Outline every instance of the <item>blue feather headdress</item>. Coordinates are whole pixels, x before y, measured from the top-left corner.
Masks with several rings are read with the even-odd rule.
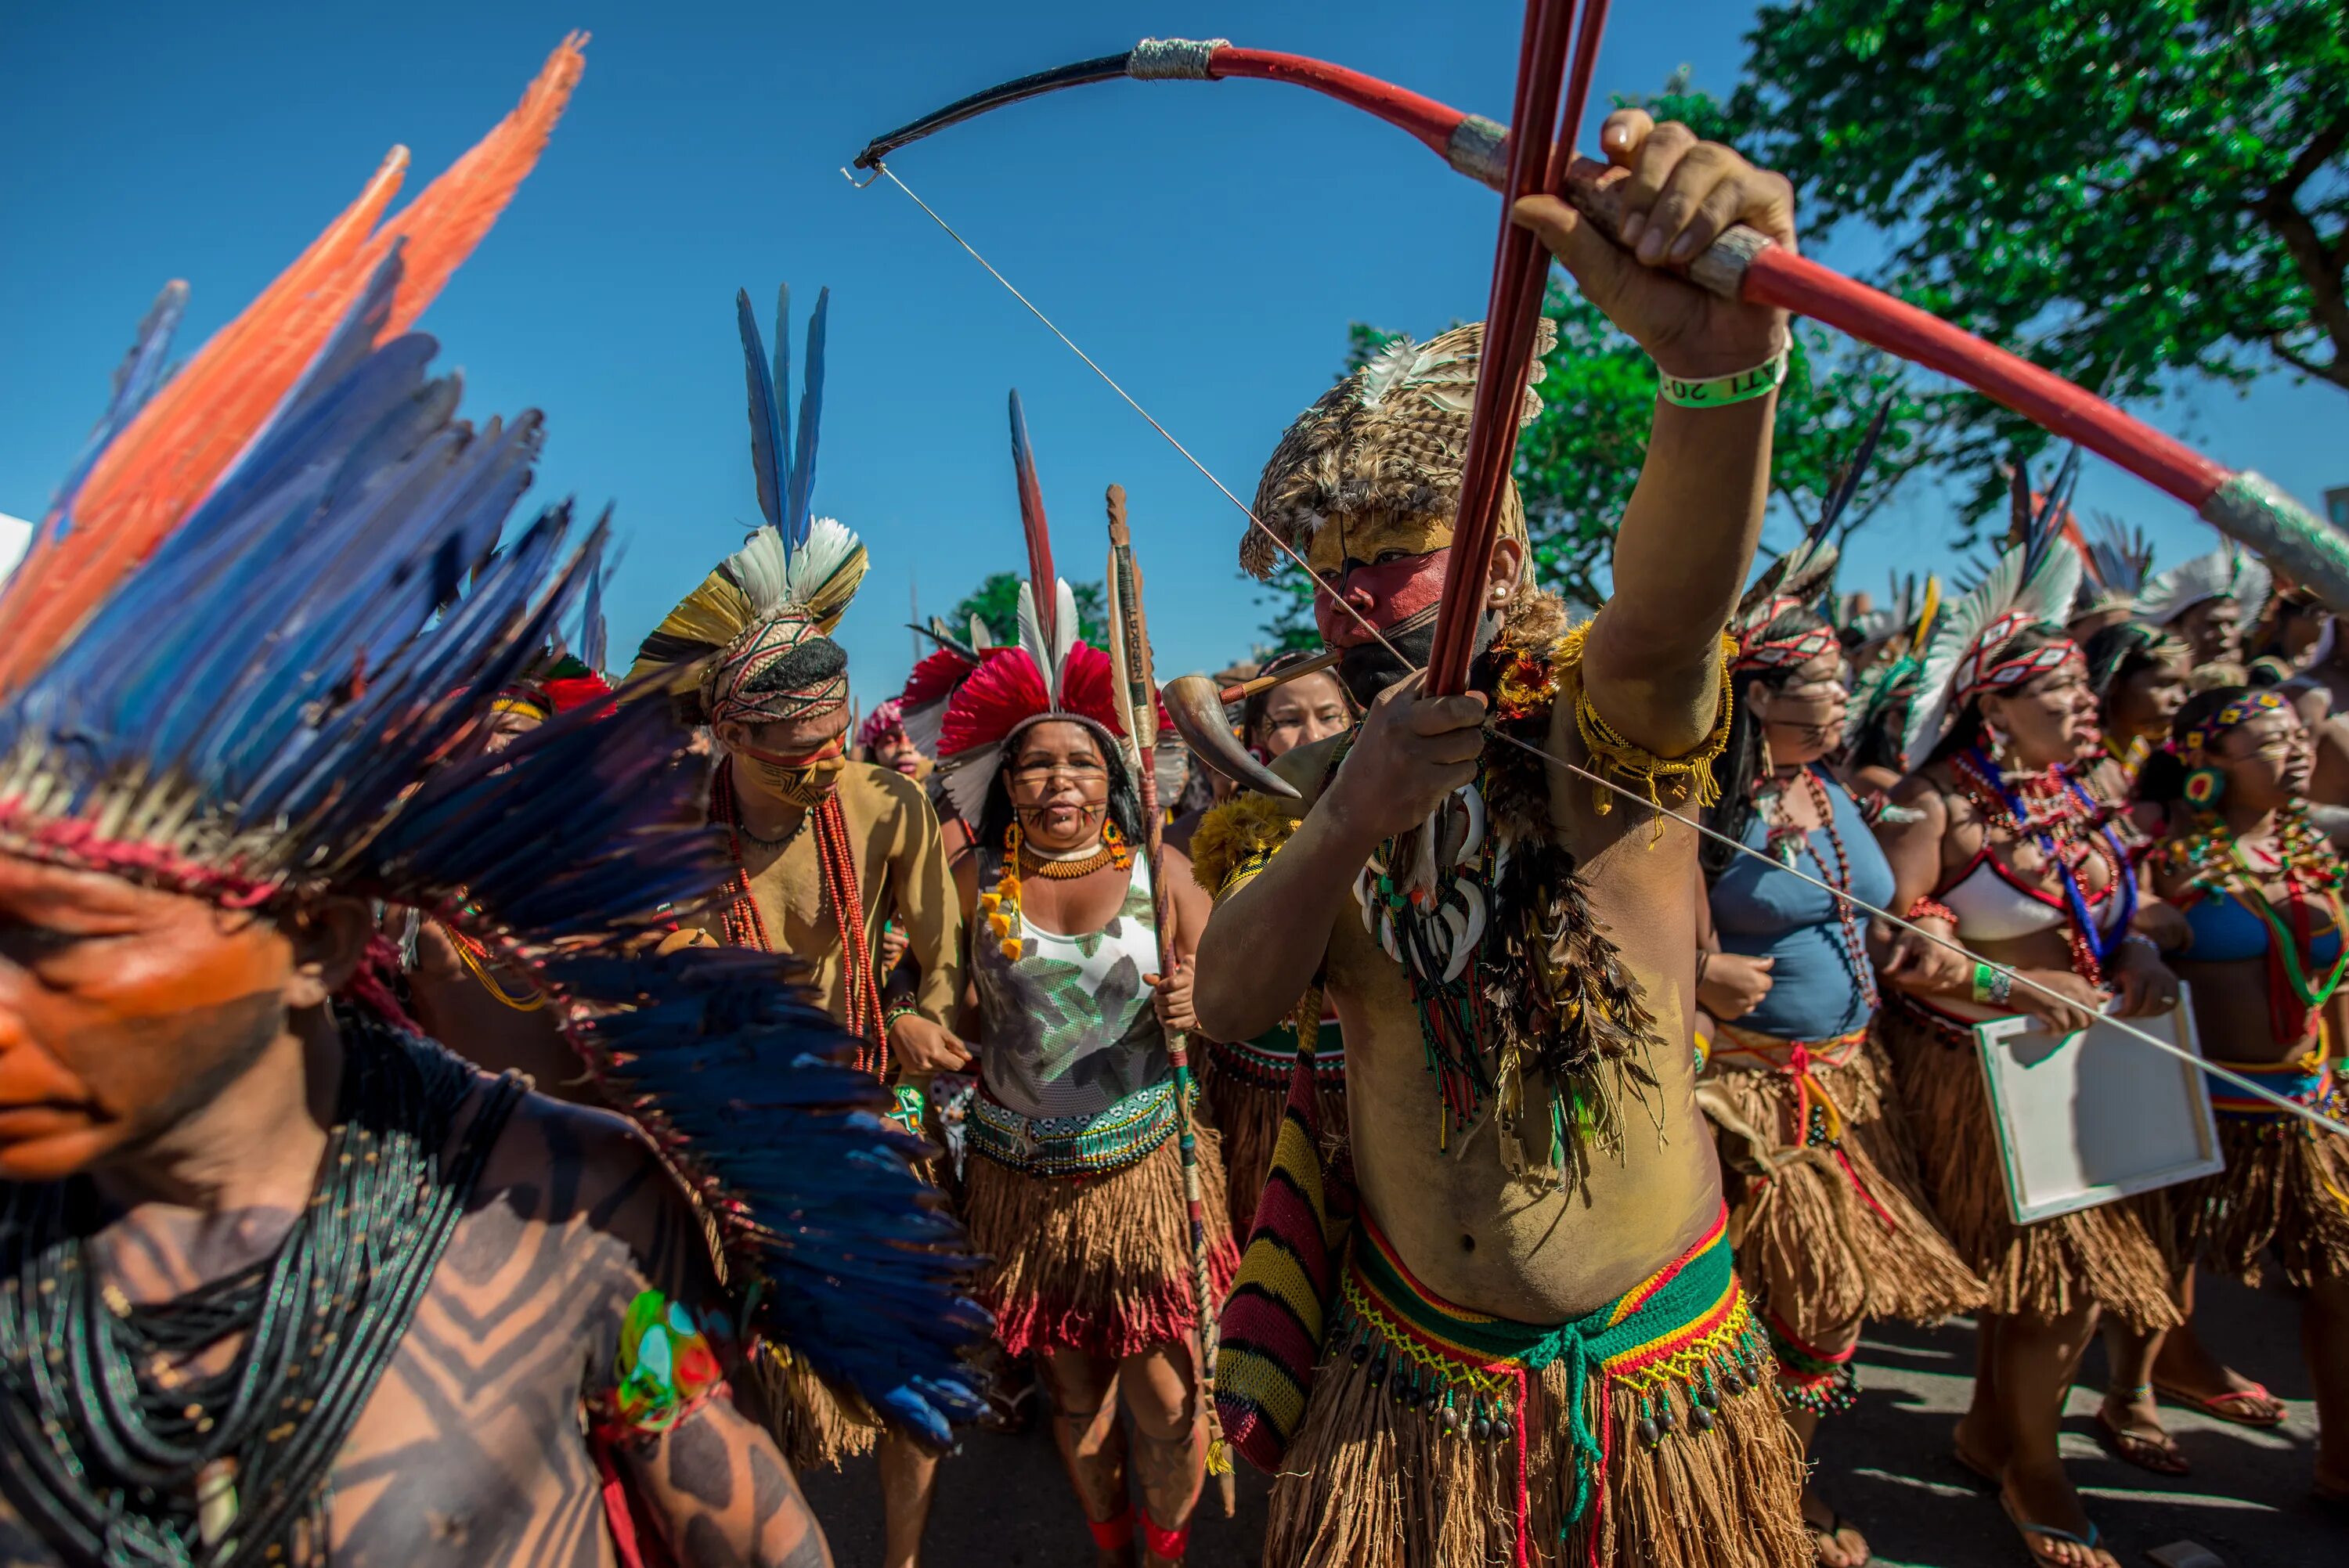
[[[869,566],[866,550],[854,533],[834,519],[813,517],[812,504],[823,391],[829,290],[822,290],[809,322],[803,386],[795,427],[790,396],[790,292],[778,290],[773,360],[768,356],[747,291],[737,292],[737,323],[744,360],[752,466],[759,505],[765,521],[654,629],[640,646],[631,679],[666,671],[665,683],[683,696],[698,685],[700,701],[683,704],[688,718],[708,721],[720,668],[743,658],[752,663],[731,671],[735,686],[804,638],[765,636],[780,622],[805,623],[806,635],[828,635],[845,613]]]
[[[732,866],[701,811],[706,779],[662,704],[590,704],[557,717],[493,755],[483,747],[495,701],[596,591],[606,524],[580,529],[567,502],[545,510],[497,547],[540,447],[539,416],[473,426],[457,418],[458,378],[429,375],[434,341],[392,326],[405,258],[396,242],[267,419],[183,515],[140,520],[160,539],[19,682],[0,685],[0,853],[81,867],[245,907],[283,908],[326,897],[372,898],[422,910],[532,976],[612,1100],[638,1119],[713,1218],[752,1331],[934,1444],[979,1404],[959,1355],[988,1326],[961,1291],[972,1260],[914,1165],[926,1148],[885,1121],[886,1091],[849,1065],[856,1046],[797,986],[788,959],[742,951],[650,951],[669,913],[718,893]],[[171,393],[161,373],[181,296],[171,290],[142,329],[103,421],[44,527],[95,560],[113,542],[107,527],[77,517],[80,488],[149,402]],[[57,604],[64,585],[37,549],[9,585],[33,603]]]

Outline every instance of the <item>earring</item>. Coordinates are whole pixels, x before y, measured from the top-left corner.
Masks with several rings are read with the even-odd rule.
[[[2000,727],[1985,717],[1982,722],[1982,733],[1989,752],[1994,762],[2004,763],[2009,737]]]
[[[2224,792],[2226,776],[2217,769],[2205,767],[2192,769],[2187,775],[2183,788],[2184,797],[2190,805],[2199,810],[2207,810],[2214,807]]]

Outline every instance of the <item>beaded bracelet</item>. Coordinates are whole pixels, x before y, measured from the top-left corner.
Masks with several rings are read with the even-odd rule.
[[[1908,909],[1905,918],[1911,923],[1931,918],[1946,921],[1954,928],[1959,923],[1957,915],[1949,906],[1929,896],[1920,896]]]
[[[898,1004],[888,1008],[883,1017],[883,1037],[886,1037],[899,1018],[910,1016],[918,1017],[922,1015],[919,1006],[912,1004]]]
[[[1659,368],[1659,394],[1668,404],[1689,408],[1717,408],[1758,399],[1774,394],[1787,377],[1790,360],[1789,351],[1784,348],[1754,366],[1725,376],[1702,379],[1687,379],[1674,377]]]
[[[2011,995],[2013,976],[2010,971],[1986,962],[1977,961],[1974,966],[1971,990],[1971,997],[1975,1002],[1992,1006],[2004,1006]]]

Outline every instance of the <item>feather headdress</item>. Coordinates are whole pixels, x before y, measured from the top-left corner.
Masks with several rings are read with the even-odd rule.
[[[2229,540],[2213,552],[2189,560],[2148,578],[2136,599],[2137,614],[2157,625],[2168,626],[2194,606],[2222,596],[2237,601],[2245,625],[2256,623],[2264,611],[2273,583],[2268,566]]]
[[[1897,587],[1898,605],[1870,614],[1893,617],[1889,629],[1879,634],[1868,627],[1869,639],[1878,647],[1905,632],[1905,645],[1892,657],[1879,657],[1866,666],[1853,682],[1843,737],[1847,747],[1873,727],[1887,726],[1894,738],[1905,737],[1907,711],[1922,668],[1920,654],[1930,637],[1940,605],[1939,577],[1928,576],[1920,593],[1912,582]]]
[[[753,473],[764,524],[678,603],[641,645],[630,679],[665,670],[693,722],[710,722],[728,694],[738,694],[763,670],[812,637],[828,637],[848,608],[870,563],[857,535],[835,520],[811,516],[823,389],[829,292],[822,289],[810,320],[803,387],[794,434],[790,396],[789,289],[779,290],[771,366],[746,291],[737,291],[737,325],[743,352]]]
[[[1729,629],[1738,641],[1737,670],[1750,671],[1802,665],[1839,646],[1831,615],[1826,626],[1773,640],[1767,634],[1770,626],[1788,611],[1814,603],[1829,591],[1840,552],[1830,536],[1850,503],[1882,437],[1890,409],[1888,398],[1872,417],[1857,449],[1818,517],[1801,540],[1772,563],[1741,598]]]
[[[920,1146],[881,1121],[885,1092],[848,1065],[855,1046],[804,997],[786,960],[742,952],[647,953],[647,937],[725,886],[731,862],[700,819],[705,779],[661,704],[585,704],[487,752],[495,697],[540,658],[595,575],[605,529],[577,530],[569,504],[552,506],[494,550],[539,448],[539,416],[466,424],[455,378],[428,374],[437,345],[405,327],[412,255],[438,286],[449,248],[390,246],[291,377],[201,484],[182,483],[190,447],[155,448],[158,409],[202,445],[240,422],[253,377],[274,373],[287,349],[278,327],[224,335],[171,381],[162,377],[178,290],[139,335],[90,457],[61,490],[43,541],[10,587],[54,631],[20,644],[0,704],[0,854],[80,868],[242,908],[293,908],[321,897],[375,899],[424,912],[531,979],[613,1103],[627,1107],[704,1204],[758,1340],[781,1346],[935,1441],[978,1404],[957,1356],[986,1321],[959,1292],[968,1259],[912,1166]],[[160,465],[135,504],[88,504],[101,478],[119,486],[133,463]],[[382,1013],[388,998],[371,969],[343,1003]]]
[[[1903,743],[1903,757],[1912,768],[1949,732],[1965,704],[1982,691],[2014,685],[2057,667],[2078,651],[2070,641],[2058,638],[2021,659],[2001,662],[1999,653],[2021,632],[2033,625],[2062,627],[2069,616],[2082,570],[2081,555],[2064,541],[2062,525],[2069,488],[2060,480],[2031,521],[2027,538],[2000,557],[1978,584],[1945,609],[1920,654],[1920,671]]]
[[[963,680],[977,669],[987,654],[934,632],[941,645],[916,665],[896,701],[902,724],[909,742],[926,756],[936,758],[947,703]]]
[[[2084,614],[2116,608],[2134,608],[2150,573],[2154,550],[2141,527],[2133,528],[2108,512],[2093,512],[2082,543],[2085,574],[2077,613]]]
[[[1484,324],[1469,322],[1421,344],[1401,336],[1330,390],[1288,428],[1263,472],[1253,507],[1257,519],[1301,553],[1326,519],[1369,514],[1448,520],[1458,504]],[[1545,375],[1540,360],[1557,346],[1556,325],[1545,317],[1537,327],[1531,379],[1519,411],[1520,428],[1538,418],[1542,404],[1533,387]],[[1268,581],[1286,557],[1253,526],[1240,543],[1240,565],[1253,576]],[[1505,487],[1499,527],[1504,535],[1523,541],[1526,526],[1514,482]]]

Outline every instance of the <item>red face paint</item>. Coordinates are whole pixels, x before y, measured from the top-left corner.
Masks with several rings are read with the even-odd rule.
[[[1318,627],[1326,645],[1339,649],[1374,642],[1361,624],[1338,602],[1340,595],[1372,625],[1381,632],[1434,605],[1440,598],[1449,555],[1449,547],[1371,565],[1356,565],[1344,574],[1340,595],[1333,595],[1326,586],[1317,591],[1314,609]]]

